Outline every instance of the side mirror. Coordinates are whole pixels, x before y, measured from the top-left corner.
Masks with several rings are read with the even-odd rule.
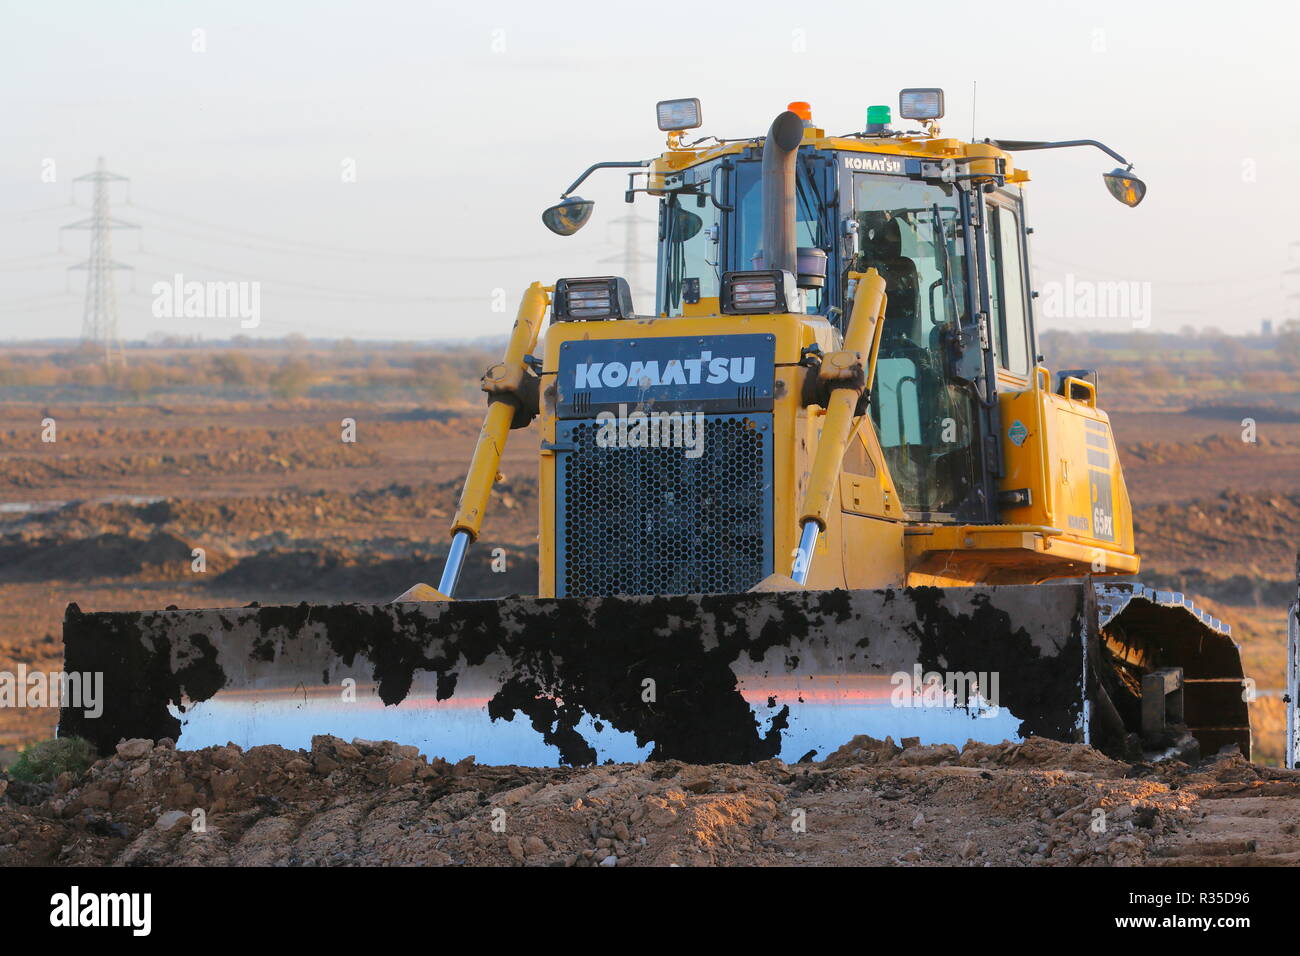
[[[1146,190],[1144,182],[1134,176],[1130,171],[1117,168],[1111,172],[1103,175],[1103,179],[1110,194],[1119,201],[1130,207],[1135,207],[1143,200]]]
[[[549,230],[560,236],[571,236],[584,226],[590,217],[595,203],[575,196],[563,199],[557,204],[546,209],[542,215],[542,221]]]

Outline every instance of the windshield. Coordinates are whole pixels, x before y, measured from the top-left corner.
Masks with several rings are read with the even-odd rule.
[[[955,188],[949,185],[924,183],[898,177],[858,175],[853,177],[854,195],[853,215],[858,227],[858,253],[852,259],[851,269],[861,272],[873,266],[885,277],[889,296],[890,330],[919,344],[928,340],[935,329],[959,316],[965,321],[964,243],[960,241],[962,234],[961,217]]]

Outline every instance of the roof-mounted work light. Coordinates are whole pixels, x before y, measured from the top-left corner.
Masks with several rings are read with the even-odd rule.
[[[700,99],[696,98],[687,98],[661,101],[656,104],[658,127],[661,131],[679,131],[698,128],[702,123]]]
[[[899,117],[911,120],[934,120],[944,117],[944,94],[941,88],[910,88],[899,91]]]

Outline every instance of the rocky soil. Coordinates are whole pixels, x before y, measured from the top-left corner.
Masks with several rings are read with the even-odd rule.
[[[471,757],[454,765],[395,744],[317,736],[308,752],[265,746],[242,752],[235,745],[178,753],[170,741],[129,740],[79,778],[66,773],[50,786],[0,779],[0,865],[379,865],[682,866],[891,864],[984,866],[1293,865],[1300,863],[1300,772],[1268,770],[1225,754],[1196,766],[1119,764],[1084,746],[1032,739],[1020,744],[904,747],[859,736],[821,763],[696,766],[673,762],[560,769],[478,766]]]

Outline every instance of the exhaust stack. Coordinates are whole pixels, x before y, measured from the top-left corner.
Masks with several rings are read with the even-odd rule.
[[[795,158],[803,136],[804,122],[796,113],[787,110],[777,116],[770,127],[764,143],[762,161],[762,248],[766,268],[782,270],[793,275],[798,275],[798,264],[795,225],[796,208],[795,185]]]

